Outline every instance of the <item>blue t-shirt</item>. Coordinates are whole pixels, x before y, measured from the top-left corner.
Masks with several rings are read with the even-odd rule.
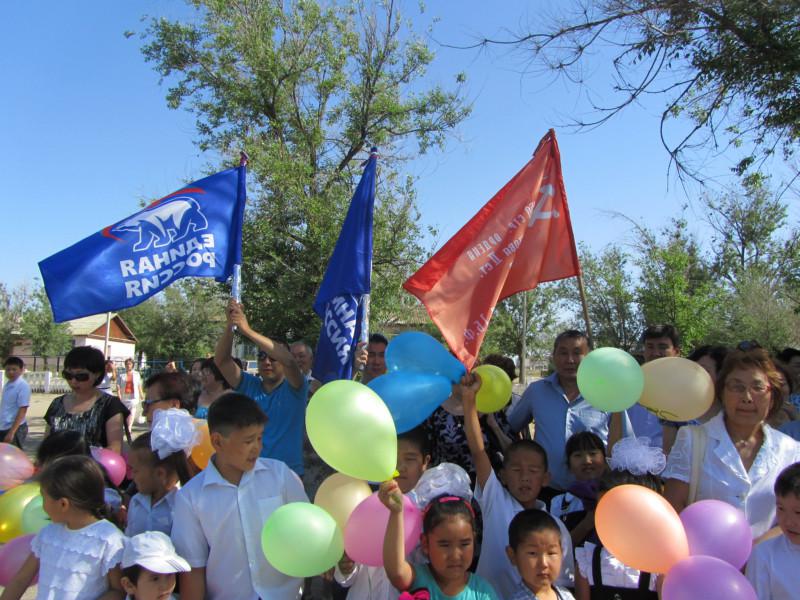
[[[264,429],[261,456],[283,461],[299,476],[304,473],[302,452],[305,412],[308,396],[308,384],[304,379],[301,389],[294,389],[285,378],[271,393],[264,391],[261,378],[242,371],[242,378],[236,392],[242,393],[254,399],[266,414],[269,419]]]
[[[414,564],[415,577],[411,585],[411,589],[424,588],[429,591],[431,600],[499,600],[499,597],[492,586],[485,580],[481,577],[471,572],[466,586],[457,596],[449,596],[442,593],[436,581],[427,564],[419,564]]]

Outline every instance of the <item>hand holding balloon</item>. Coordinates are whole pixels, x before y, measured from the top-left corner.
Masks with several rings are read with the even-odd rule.
[[[401,513],[403,510],[403,495],[396,481],[392,479],[384,482],[379,486],[378,496],[382,504],[392,512],[397,513]]]
[[[481,388],[482,382],[480,376],[474,372],[466,374],[462,377],[458,388],[458,392],[461,399],[464,415],[477,411],[477,394]]]

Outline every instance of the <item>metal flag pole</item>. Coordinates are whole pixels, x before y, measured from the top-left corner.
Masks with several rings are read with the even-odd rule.
[[[107,311],[106,315],[105,336],[103,353],[105,358],[107,359],[109,358],[108,354],[108,350],[110,335],[110,327],[111,313]]]

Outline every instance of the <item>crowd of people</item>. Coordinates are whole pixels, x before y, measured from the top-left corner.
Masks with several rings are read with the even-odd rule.
[[[532,383],[500,413],[479,414],[476,401],[482,380],[470,373],[454,386],[451,395],[423,424],[398,436],[396,477],[379,485],[378,496],[389,512],[387,529],[373,534],[383,537],[383,567],[358,564],[345,555],[325,579],[325,593],[337,598],[386,600],[423,598],[477,600],[658,598],[661,577],[623,565],[602,543],[595,528],[595,507],[604,494],[619,485],[640,485],[662,495],[678,511],[701,499],[721,500],[743,511],[755,545],[745,572],[760,599],[797,599],[800,588],[800,393],[800,351],[788,348],[775,356],[751,340],[733,348],[702,346],[687,355],[707,371],[716,388],[713,406],[692,423],[664,422],[638,404],[620,413],[605,413],[584,400],[577,382],[578,366],[590,350],[589,338],[580,331],[567,330],[553,340],[552,374]],[[35,536],[28,559],[0,600],[19,598],[37,575],[40,598],[169,598],[177,590],[181,599],[275,599],[310,597],[309,582],[283,574],[270,564],[261,548],[261,526],[277,508],[291,502],[308,502],[332,470],[315,454],[305,434],[305,409],[320,384],[312,375],[313,349],[301,340],[288,346],[252,329],[241,304],[231,301],[226,310],[227,322],[211,358],[195,360],[190,373],[168,368],[141,382],[132,365],[118,376],[99,350],[77,346],[66,356],[63,375],[72,391],[53,400],[44,417],[47,427],[36,461],[44,508],[52,522]],[[20,358],[8,357],[0,418],[0,441],[23,446],[26,433],[25,413],[30,398]],[[365,383],[385,373],[387,338],[375,333],[356,349],[354,377]],[[642,340],[644,362],[683,354],[677,330],[664,325],[646,328]],[[127,453],[131,479],[118,487],[91,457],[91,445]],[[406,553],[403,511],[404,494],[423,510],[422,533],[413,552]],[[258,376],[247,372],[231,353],[234,330],[258,346]],[[197,439],[195,419],[206,419],[214,455],[202,471],[188,456]],[[516,379],[516,364],[506,356],[494,355],[483,358]],[[140,410],[149,431],[132,440],[130,424]]]

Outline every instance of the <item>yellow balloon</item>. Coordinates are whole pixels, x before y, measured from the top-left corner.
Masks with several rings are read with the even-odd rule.
[[[499,411],[507,405],[511,398],[512,388],[512,384],[508,374],[496,365],[484,364],[475,368],[472,372],[480,376],[481,381],[481,385],[476,395],[476,407],[479,412],[484,413],[491,413]]]
[[[699,364],[684,358],[676,357],[664,357],[647,363],[642,366],[644,377],[644,389],[639,403],[661,418],[670,421],[688,421],[699,418],[709,410],[714,400],[714,384],[709,375]]]
[[[33,482],[23,484],[9,490],[0,496],[0,543],[5,543],[15,538],[25,534],[23,530],[22,515],[28,503],[40,493],[40,488],[38,483]]]
[[[324,480],[318,489],[314,499],[314,504],[326,510],[334,519],[343,531],[350,515],[361,502],[373,493],[365,481],[356,479],[340,473],[334,473]]]
[[[195,465],[202,470],[206,468],[211,457],[214,453],[207,422],[200,420],[195,420],[201,437],[200,443],[193,448],[190,456]]]

